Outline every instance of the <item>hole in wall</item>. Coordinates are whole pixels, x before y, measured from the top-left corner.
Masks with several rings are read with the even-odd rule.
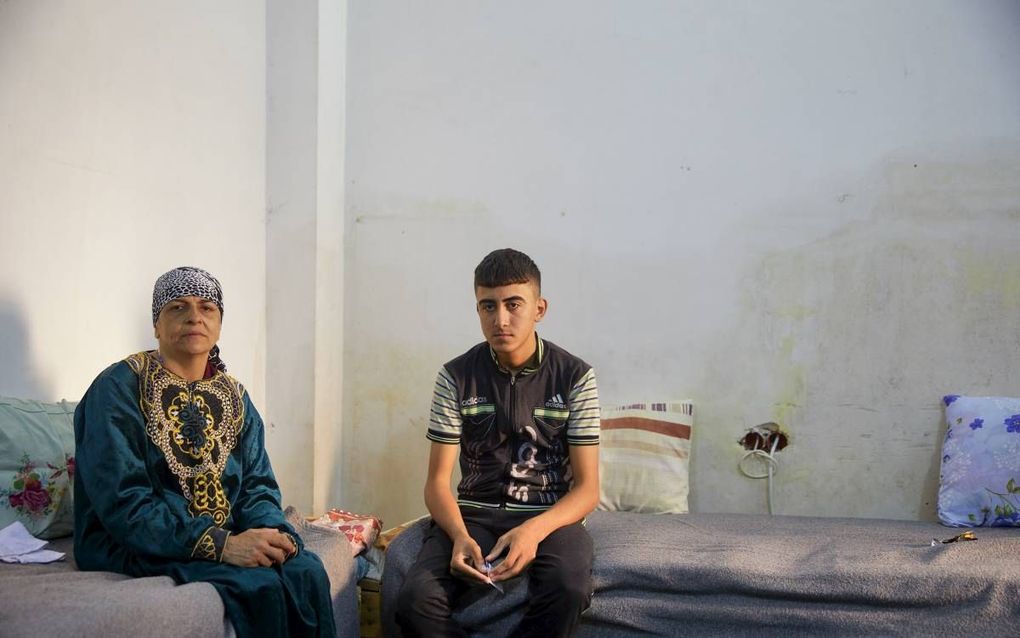
[[[747,450],[754,450],[759,449],[772,452],[774,444],[776,452],[783,449],[789,444],[789,438],[787,434],[783,432],[778,424],[773,422],[768,422],[750,428],[747,432],[738,442]]]

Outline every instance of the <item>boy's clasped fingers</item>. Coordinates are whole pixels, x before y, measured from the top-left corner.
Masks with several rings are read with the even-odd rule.
[[[492,569],[488,576],[495,582],[511,579],[519,575],[530,563],[534,556],[532,552],[531,557],[527,557],[522,553],[512,548],[505,559]]]
[[[492,561],[506,551],[506,558],[489,572],[489,577],[496,582],[513,578],[519,575],[532,561],[536,555],[539,539],[531,534],[522,526],[513,529],[500,537],[486,558],[487,560]]]
[[[489,577],[475,566],[485,565],[480,548],[473,539],[467,537],[454,542],[450,565],[451,573],[464,578],[484,583],[489,583]]]
[[[462,556],[454,555],[450,564],[451,572],[455,575],[471,580],[487,583],[489,579],[487,575],[476,569]]]

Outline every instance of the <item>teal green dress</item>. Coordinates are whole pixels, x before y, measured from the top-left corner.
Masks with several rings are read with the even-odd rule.
[[[141,352],[109,367],[96,378],[76,409],[74,422],[76,443],[75,494],[75,558],[80,570],[114,571],[137,577],[169,575],[179,583],[205,581],[216,587],[238,636],[308,637],[335,635],[328,577],[317,555],[303,549],[303,543],[282,514],[279,489],[264,447],[264,424],[242,386],[223,371],[191,384],[167,370],[152,352]],[[300,551],[280,566],[246,568],[219,562],[228,535],[254,528],[274,528],[290,534]]]

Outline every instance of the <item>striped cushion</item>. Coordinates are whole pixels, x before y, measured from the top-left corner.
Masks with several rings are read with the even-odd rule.
[[[603,408],[601,426],[600,472],[601,488],[598,510],[629,511],[655,513],[684,513],[688,511],[690,437],[693,424],[693,403],[685,400],[657,403],[645,403]]]

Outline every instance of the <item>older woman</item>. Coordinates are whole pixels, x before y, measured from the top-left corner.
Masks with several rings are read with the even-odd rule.
[[[158,278],[153,291],[152,314],[158,349],[134,354],[99,374],[76,409],[75,556],[80,569],[113,571],[135,576],[169,575],[179,582],[207,581],[217,589],[238,636],[334,636],[335,628],[331,609],[328,578],[318,557],[307,551],[281,511],[279,490],[264,447],[263,423],[243,387],[225,371],[217,346],[223,313],[223,294],[218,280],[200,268],[179,267]]]

